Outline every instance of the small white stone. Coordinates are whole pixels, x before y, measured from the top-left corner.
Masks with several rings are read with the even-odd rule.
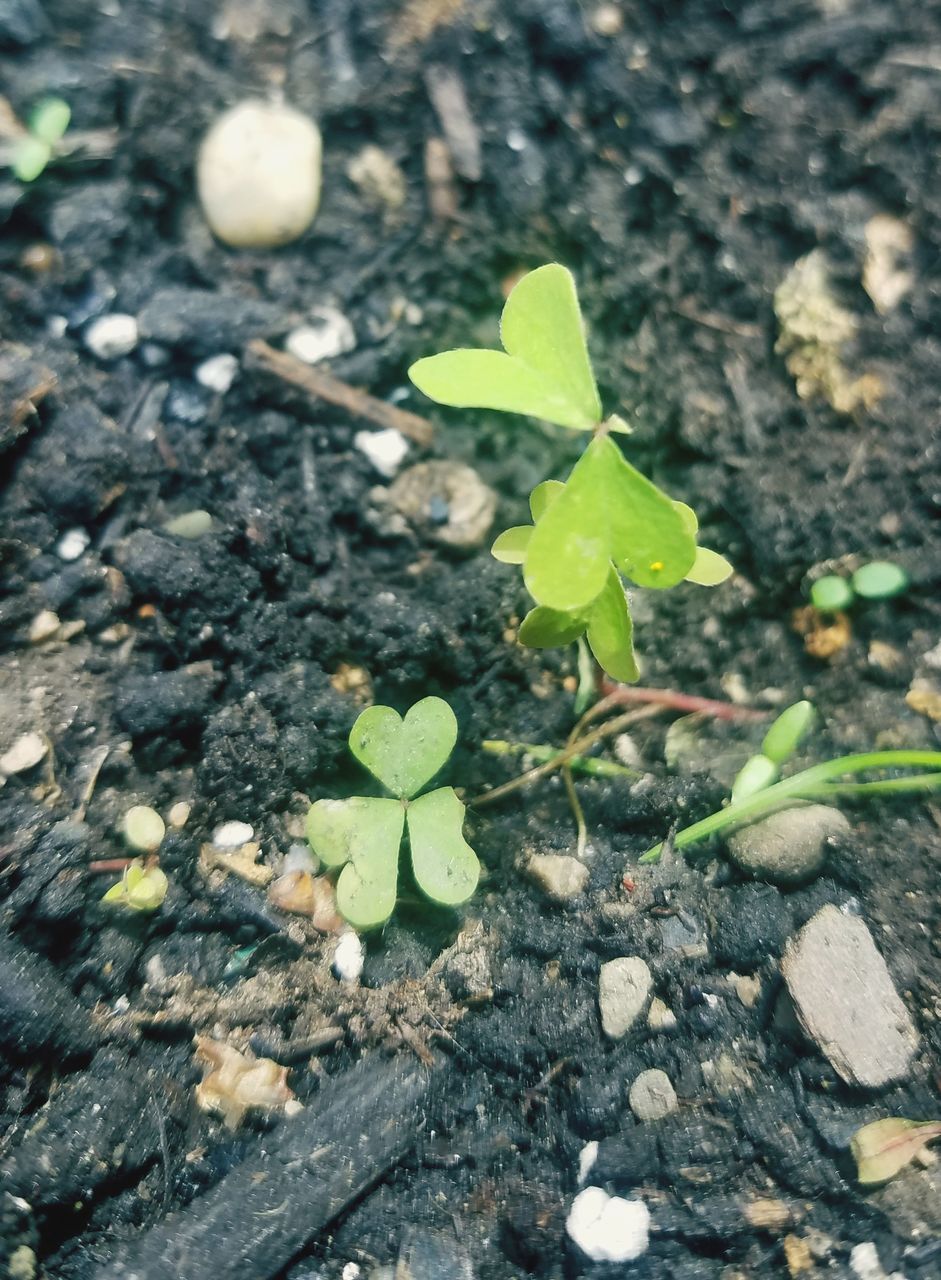
[[[218,826],[213,832],[212,843],[217,849],[231,849],[238,848],[252,840],[254,833],[253,827],[245,822],[237,821],[228,821]]]
[[[602,1026],[606,1035],[612,1039],[621,1039],[634,1024],[645,1008],[652,983],[652,976],[648,965],[639,957],[621,957],[602,964],[599,977],[599,1003]]]
[[[30,732],[19,737],[9,749],[0,758],[0,773],[7,775],[17,774],[33,768],[43,760],[49,750],[47,741],[40,733]]]
[[[550,900],[561,903],[572,901],[584,892],[589,880],[590,874],[588,867],[574,856],[555,854],[534,854],[530,856],[526,865],[527,874],[540,888]]]
[[[71,562],[80,558],[87,548],[90,542],[90,536],[84,528],[73,528],[65,533],[56,545],[56,552],[60,559],[67,562]]]
[[[336,947],[333,960],[333,969],[335,974],[340,980],[353,983],[358,981],[362,973],[364,961],[364,954],[362,942],[358,934],[351,930],[341,935]]]
[[[341,1280],[359,1280],[361,1273],[361,1268],[354,1262],[348,1262],[344,1267],[341,1276]]]
[[[599,1145],[599,1141],[589,1141],[582,1149],[579,1155],[579,1170],[578,1181],[580,1186],[586,1180],[591,1170],[594,1166],[597,1160]]]
[[[29,641],[34,644],[40,644],[52,639],[59,634],[61,623],[57,614],[50,610],[42,610],[32,620],[29,630]]]
[[[614,753],[618,762],[628,768],[640,769],[642,765],[642,756],[636,741],[627,733],[616,736],[613,745]]]
[[[886,1273],[882,1265],[875,1242],[869,1241],[854,1246],[850,1253],[849,1262],[850,1269],[859,1280],[905,1280],[903,1274],[897,1271],[890,1274]]]
[[[360,431],[355,434],[353,442],[355,447],[364,454],[379,474],[390,479],[396,475],[409,450],[409,444],[406,438],[393,427],[378,431]]]
[[[200,147],[197,164],[197,184],[202,207],[212,232],[221,240],[232,246],[262,248],[284,245],[298,238],[312,222],[320,202],[322,137],[314,121],[291,107],[247,99],[223,114],[210,129]]]
[[[168,815],[169,824],[176,829],[180,829],[185,826],[189,818],[191,810],[191,806],[189,802],[181,801],[174,804],[170,809]]]
[[[637,1119],[643,1122],[651,1122],[661,1119],[677,1109],[677,1097],[671,1079],[660,1069],[651,1069],[640,1073],[633,1082],[629,1091],[629,1103]]]
[[[206,388],[219,394],[224,394],[231,388],[239,369],[239,362],[237,357],[230,353],[222,353],[204,360],[195,370],[195,378],[198,383]]]
[[[642,1201],[610,1196],[602,1187],[591,1186],[585,1189],[575,1197],[566,1221],[566,1229],[569,1236],[583,1253],[592,1261],[621,1263],[636,1259],[646,1252],[649,1242],[650,1212]]]
[[[290,845],[282,861],[281,870],[282,875],[297,871],[302,871],[315,874],[319,866],[319,860],[308,845],[298,842]]]
[[[677,1018],[671,1009],[660,998],[654,998],[651,1002],[647,1017],[648,1028],[656,1032],[668,1032],[674,1030],[677,1025]]]
[[[296,328],[289,333],[285,341],[285,348],[287,352],[305,363],[313,365],[351,351],[356,347],[355,333],[347,317],[334,307],[322,307],[313,311],[309,322]]]
[[[111,361],[130,354],[138,344],[138,325],[135,317],[127,314],[114,313],[102,316],[92,322],[84,331],[84,341],[89,350],[98,358],[104,361]]]

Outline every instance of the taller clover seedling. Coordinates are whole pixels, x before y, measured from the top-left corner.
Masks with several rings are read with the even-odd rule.
[[[628,463],[610,433],[630,430],[617,415],[604,416],[588,353],[573,276],[560,264],[548,264],[525,275],[508,296],[500,322],[503,350],[457,349],[419,360],[409,370],[410,379],[429,397],[448,406],[486,408],[534,416],[593,437],[565,483],[547,480],[532,492],[529,502],[534,525],[509,528],[493,543],[492,554],[501,562],[521,565],[526,588],[537,603],[521,624],[519,640],[537,649],[564,645],[584,636],[601,667],[616,680],[631,681],[638,679],[629,606],[621,576],[640,587],[665,589],[684,580],[714,586],[730,575],[731,567],[721,555],[696,545],[697,519],[691,508],[673,500]]]

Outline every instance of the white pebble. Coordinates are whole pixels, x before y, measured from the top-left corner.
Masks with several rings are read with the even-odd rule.
[[[195,378],[198,383],[206,388],[219,394],[225,394],[233,384],[239,369],[239,362],[237,357],[230,353],[222,353],[204,360],[195,370]]]
[[[408,452],[409,444],[406,438],[393,427],[378,431],[360,431],[355,434],[353,442],[355,447],[364,454],[378,473],[386,478],[393,478],[397,473]]]
[[[238,848],[252,840],[254,833],[253,827],[245,822],[237,821],[228,821],[218,826],[214,831],[212,838],[212,844],[218,849],[231,849]]]
[[[17,774],[29,770],[41,762],[48,752],[48,742],[40,733],[32,732],[21,736],[14,743],[0,758],[0,773],[7,775]]]
[[[189,818],[191,811],[191,803],[184,801],[178,801],[170,809],[168,815],[168,819],[171,826],[177,829],[183,828],[186,824]]]
[[[361,975],[364,962],[363,946],[359,935],[352,931],[348,931],[341,936],[335,949],[333,961],[333,969],[336,976],[343,981],[357,982]]]
[[[90,542],[90,536],[86,530],[81,528],[73,528],[64,534],[56,546],[56,552],[60,559],[67,562],[71,562],[80,558],[87,548]]]
[[[297,359],[312,365],[352,351],[356,345],[356,337],[351,324],[343,313],[333,307],[322,307],[313,311],[309,322],[296,328],[289,333],[285,341],[285,349]]]
[[[95,320],[86,328],[83,336],[86,346],[98,358],[105,361],[111,361],[130,354],[138,344],[138,325],[135,317],[127,314],[115,313],[102,316]]]
[[[282,246],[298,238],[312,222],[320,202],[322,137],[314,121],[287,105],[276,105],[257,100],[245,100],[223,114],[210,129],[200,147],[197,165],[197,185],[204,213],[214,235],[231,246],[260,248]]]
[[[589,1141],[582,1149],[579,1155],[579,1172],[578,1181],[580,1185],[587,1179],[589,1173],[596,1163],[599,1149],[599,1141]]]
[[[50,610],[41,610],[31,621],[28,634],[30,642],[34,644],[40,644],[57,636],[60,630],[61,623],[57,614]]]
[[[290,845],[282,860],[281,871],[282,875],[292,872],[300,871],[315,874],[319,866],[319,861],[308,845],[298,842]]]
[[[568,1235],[588,1258],[597,1262],[626,1262],[640,1257],[648,1248],[650,1215],[646,1205],[642,1201],[610,1196],[602,1187],[592,1186],[586,1188],[575,1197],[567,1218],[566,1227]]]

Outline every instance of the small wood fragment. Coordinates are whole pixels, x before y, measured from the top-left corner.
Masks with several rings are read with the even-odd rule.
[[[479,182],[483,172],[482,155],[479,131],[470,111],[463,81],[453,69],[439,64],[432,64],[425,70],[425,83],[430,100],[438,117],[453,160],[454,166],[459,175],[468,181]]]
[[[303,391],[312,398],[321,399],[346,410],[354,416],[366,419],[386,428],[392,428],[420,445],[427,446],[433,438],[433,427],[427,420],[372,396],[331,375],[307,365],[287,353],[278,351],[263,340],[250,341],[246,349],[249,367],[262,370]]]

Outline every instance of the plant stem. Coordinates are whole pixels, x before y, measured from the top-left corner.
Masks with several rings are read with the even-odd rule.
[[[484,750],[497,755],[526,754],[538,763],[544,763],[559,755],[558,748],[549,745],[506,741],[508,740],[485,740],[480,744]],[[572,770],[595,776],[610,777],[625,777],[636,779],[642,775],[637,771],[608,760],[576,756],[567,761]]]
[[[672,842],[676,849],[681,849],[729,827],[757,818],[792,799],[807,798],[826,798],[862,794],[901,793],[941,788],[941,772],[859,783],[832,781],[843,776],[880,768],[910,768],[925,767],[941,769],[941,752],[918,750],[900,750],[852,754],[824,762],[785,779],[676,833]],[[653,863],[659,861],[662,844],[657,844],[640,857],[640,864]]]
[[[605,680],[601,684],[601,691],[606,695],[604,702],[610,705],[651,703],[686,713],[700,712],[720,720],[749,722],[766,720],[771,713],[738,705],[720,700],[705,698],[672,690],[618,684]]]

